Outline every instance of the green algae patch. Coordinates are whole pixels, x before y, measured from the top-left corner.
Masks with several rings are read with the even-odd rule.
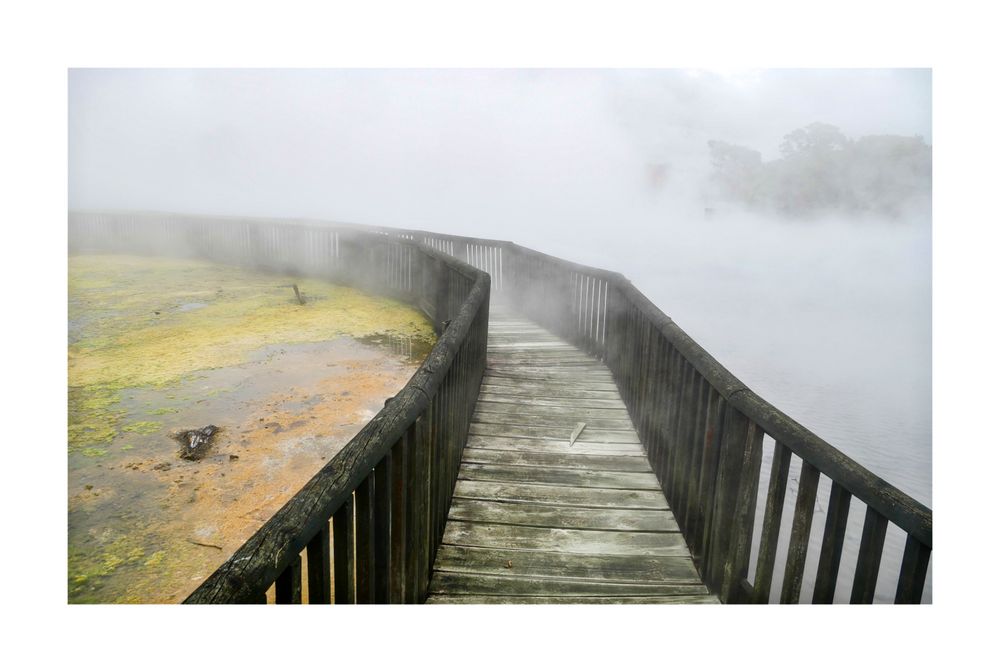
[[[87,585],[110,576],[121,567],[136,563],[146,556],[144,547],[123,536],[121,536],[108,542],[98,551],[89,553],[81,549],[69,547],[69,575],[68,579],[70,598],[76,597]]]
[[[157,551],[150,555],[148,559],[142,564],[147,567],[155,567],[161,565],[163,561],[166,556],[166,552],[161,550],[162,551]]]
[[[246,364],[255,350],[280,344],[322,342],[346,335],[358,339],[382,334],[429,343],[436,337],[424,315],[404,303],[321,281],[273,275],[199,261],[115,255],[88,255],[69,258],[69,417],[68,442],[70,450],[94,456],[124,432],[143,435],[162,430],[162,421],[138,421],[125,425],[125,413],[121,408],[121,391],[129,388],[166,387],[202,370]],[[147,411],[150,416],[171,415],[178,409],[164,408]],[[291,288],[295,282],[306,299],[300,306]]]
[[[151,434],[159,431],[163,426],[163,422],[153,421],[140,421],[131,423],[122,427],[122,431],[126,432],[130,432],[142,435]]]

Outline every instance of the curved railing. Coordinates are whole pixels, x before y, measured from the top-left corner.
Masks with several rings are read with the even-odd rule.
[[[853,499],[865,508],[849,601],[868,604],[874,600],[889,523],[900,529],[906,539],[895,580],[894,602],[913,603],[921,601],[932,548],[932,510],[865,468],[753,392],[693,340],[622,275],[560,259],[508,242],[413,231],[381,230],[385,233],[407,236],[452,253],[493,275],[495,301],[503,301],[604,361],[613,374],[653,467],[706,585],[725,602],[799,602],[821,476],[828,479],[829,492],[811,599],[815,603],[831,603],[837,587]],[[801,461],[790,531],[782,533],[782,518],[793,455]],[[771,470],[760,487],[764,437],[771,437]],[[780,536],[784,536],[784,569],[776,573]],[[756,566],[750,576],[751,550],[756,551]]]
[[[70,249],[191,256],[290,274],[321,276],[400,298],[422,309],[440,331],[436,345],[405,387],[259,530],[184,601],[188,603],[263,603],[271,586],[277,603],[422,602],[434,557],[442,535],[462,451],[485,367],[490,285],[490,276],[449,256],[412,241],[351,228],[265,220],[126,213],[70,213]]]

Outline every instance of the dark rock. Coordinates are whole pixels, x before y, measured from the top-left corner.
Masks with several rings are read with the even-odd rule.
[[[209,449],[214,438],[220,429],[213,425],[208,425],[199,429],[183,431],[175,434],[174,438],[182,445],[179,455],[182,459],[193,460],[199,460],[203,458]]]

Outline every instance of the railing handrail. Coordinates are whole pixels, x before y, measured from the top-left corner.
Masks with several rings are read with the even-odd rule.
[[[915,536],[928,547],[932,546],[932,510],[878,476],[761,397],[728,370],[626,279],[625,290],[641,307],[661,332],[710,383],[723,397],[797,455],[807,460],[868,505],[876,509],[904,531]]]

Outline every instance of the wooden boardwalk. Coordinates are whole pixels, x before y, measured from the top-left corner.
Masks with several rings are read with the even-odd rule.
[[[534,323],[511,315],[490,313],[487,369],[474,415],[442,543],[437,552],[426,603],[718,603],[701,581],[683,538],[656,479],[609,370],[603,364]],[[572,446],[569,439],[580,423],[587,423]]]

